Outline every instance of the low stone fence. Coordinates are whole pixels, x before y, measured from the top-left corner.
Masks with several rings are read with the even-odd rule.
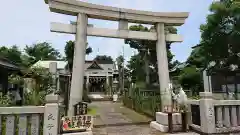
[[[46,102],[45,106],[33,106],[11,107],[0,107],[0,134],[3,135],[29,135],[27,134],[36,135],[57,135],[61,132],[59,132],[60,127],[59,119],[60,121],[59,111],[58,96],[56,95],[47,95],[46,98]]]
[[[198,131],[202,133],[209,133],[213,134],[228,133],[240,132],[240,100],[214,100],[211,92],[202,92],[201,94],[200,92],[201,99],[199,100],[189,100],[188,103],[188,107],[191,113],[189,120],[189,123],[192,129]]]

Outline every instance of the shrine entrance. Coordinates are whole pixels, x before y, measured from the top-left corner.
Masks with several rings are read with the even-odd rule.
[[[106,77],[99,76],[95,76],[93,77],[89,77],[89,93],[105,93],[106,91],[106,84],[105,86],[106,82]]]
[[[69,103],[68,114],[70,116],[74,115],[74,110],[73,106],[82,100],[83,89],[84,79],[84,66],[86,50],[87,40],[87,36],[107,37],[112,38],[128,39],[147,40],[156,41],[156,49],[158,69],[158,73],[160,86],[161,100],[161,105],[162,111],[165,106],[169,106],[173,104],[172,103],[171,93],[169,89],[169,85],[170,81],[168,64],[166,43],[178,42],[182,42],[183,40],[181,36],[176,34],[172,34],[164,30],[168,26],[180,26],[184,23],[186,18],[188,17],[189,13],[185,12],[154,12],[120,8],[115,7],[105,6],[88,3],[76,0],[45,0],[45,3],[49,5],[50,12],[52,12],[69,15],[76,16],[76,24],[64,24],[55,22],[51,23],[51,31],[54,32],[66,33],[71,34],[75,34],[75,40],[73,64]],[[87,22],[89,18],[103,20],[118,21],[118,29],[99,28],[95,27]],[[140,31],[132,31],[128,29],[129,23],[133,23],[146,24],[154,25],[154,30],[146,32]]]

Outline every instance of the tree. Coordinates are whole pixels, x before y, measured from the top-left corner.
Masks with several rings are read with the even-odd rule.
[[[124,67],[123,63],[124,65],[124,59],[123,55],[119,55],[116,59],[118,69],[119,77],[119,86],[120,90],[124,90],[124,85],[123,84],[124,78],[123,73]]]
[[[72,40],[68,41],[67,40],[65,47],[65,49],[64,49],[67,62],[68,62],[68,67],[71,71],[72,69],[73,63],[74,49],[74,45],[75,45],[74,41],[70,41]],[[92,52],[92,48],[90,47],[89,46],[86,50],[86,55],[90,54]]]
[[[29,65],[31,65],[35,63],[40,60],[58,60],[62,59],[60,52],[52,47],[50,43],[44,42],[40,43],[34,44],[30,46],[27,45],[24,49],[24,50],[28,57],[29,63]]]
[[[113,63],[113,60],[111,56],[103,55],[98,55],[93,59],[100,63]]]
[[[205,51],[203,47],[201,46],[198,46],[194,47],[191,53],[186,62],[190,65],[193,65],[197,67],[195,68],[205,68],[206,63],[207,59],[206,61],[206,56],[204,55],[204,51]]]
[[[211,70],[220,69],[225,70],[229,70],[230,65],[235,65],[240,66],[240,49],[239,45],[240,39],[240,4],[235,0],[222,0],[220,1],[216,1],[211,4],[210,9],[211,14],[208,14],[206,24],[200,25],[201,35],[201,42],[197,46],[193,48],[191,55],[188,58],[186,62],[189,66],[185,67],[182,71],[179,78],[179,82],[181,83],[184,88],[188,88],[192,89],[196,93],[203,89],[202,74],[202,69],[207,69],[209,62],[214,61],[216,65],[212,67]]]
[[[131,48],[137,49],[142,60],[143,58],[144,60],[144,72],[141,73],[145,73],[145,81],[148,85],[150,82],[150,77],[149,77],[151,73],[149,67],[151,64],[154,68],[154,70],[151,70],[155,72],[156,73],[152,75],[156,76],[153,78],[157,78],[157,66],[156,45],[156,41],[143,40],[127,39],[126,38],[125,43],[130,45]],[[177,63],[172,61],[174,55],[171,54],[170,47],[171,43],[169,42],[166,44],[167,48],[167,53],[169,65],[169,69],[173,68],[175,65]],[[150,28],[145,27],[142,25],[134,25],[129,27],[129,29],[133,31],[141,31],[148,32],[156,28],[152,27],[149,29]],[[176,34],[177,33],[177,29],[173,27],[166,27],[165,30],[170,33]],[[152,79],[155,80],[157,79]]]
[[[11,61],[20,66],[22,66],[22,61],[21,56],[22,54],[18,47],[15,45],[13,46],[8,48],[4,46],[0,47],[0,56],[6,58]]]
[[[202,74],[200,69],[199,71],[196,67],[197,66],[191,65],[193,66],[188,66],[183,69],[180,74],[179,78],[179,82],[183,88],[184,89],[188,90],[190,89],[193,93],[195,95],[199,93],[203,88]]]
[[[233,64],[234,65],[240,66],[240,49],[239,45],[240,41],[240,3],[235,0],[222,0],[220,1],[213,2],[211,6],[210,5],[210,10],[211,14],[207,16],[207,19],[206,24],[201,25],[200,30],[201,28],[201,36],[202,40],[201,40],[200,44],[203,50],[204,50],[202,55],[206,57],[206,62],[205,68],[209,62],[213,61],[217,64],[213,68],[229,69],[229,66]]]
[[[24,92],[24,104],[29,105],[43,105],[45,102],[45,96],[53,92],[54,92],[53,85],[52,74],[47,70],[43,68],[39,67],[35,68],[30,68],[24,71],[23,76],[25,77],[29,77],[31,78],[36,82],[32,84],[34,86],[28,91]]]
[[[143,75],[144,71],[144,64],[145,66],[144,62],[141,57],[140,54],[135,54],[137,55],[133,55],[128,62],[127,67],[129,70],[130,68],[131,76],[131,80],[138,81],[144,81],[145,77],[144,73]]]

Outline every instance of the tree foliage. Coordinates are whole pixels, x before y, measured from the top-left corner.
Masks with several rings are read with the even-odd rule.
[[[35,83],[31,84],[34,86],[32,88],[28,89],[29,90],[24,93],[24,104],[29,105],[43,105],[45,102],[45,96],[53,92],[54,92],[53,89],[54,88],[53,85],[52,74],[47,70],[43,68],[38,67],[36,68],[30,68],[24,72],[24,77],[29,77],[33,79]]]
[[[145,77],[145,74],[142,73],[146,72],[144,70],[144,62],[139,54],[132,56],[128,62],[127,67],[129,70],[130,68],[131,76],[131,80],[138,81],[144,81]]]
[[[19,47],[15,45],[10,47],[8,47],[4,46],[0,47],[0,57],[2,57],[6,58],[12,62],[13,62],[21,67],[28,67],[40,60],[57,60],[62,59],[62,58],[59,51],[53,48],[50,43],[44,42],[25,46],[23,53],[19,48]]]
[[[39,43],[28,46],[28,44],[24,49],[24,50],[28,57],[29,65],[31,65],[35,63],[40,60],[58,60],[62,59],[62,57],[59,51],[52,47],[50,43],[44,42],[40,43]]]
[[[199,91],[203,89],[202,80],[202,75],[200,70],[197,70],[196,66],[188,66],[190,67],[185,67],[181,72],[179,78],[179,82],[184,89],[188,90],[192,90],[193,94],[197,94]]]
[[[186,62],[188,63],[186,64],[193,65],[197,68],[204,68],[206,66],[206,62],[207,60],[204,54],[204,50],[205,51],[201,46],[198,46],[194,48],[193,49],[191,53]]]
[[[210,9],[210,13],[207,17],[206,24],[200,25],[201,35],[201,42],[197,46],[193,48],[191,55],[188,58],[186,62],[189,66],[184,68],[180,75],[179,80],[183,87],[191,89],[194,91],[199,91],[203,89],[202,70],[207,68],[210,62],[214,61],[216,65],[211,68],[213,70],[217,69],[228,70],[231,64],[235,65],[240,66],[240,49],[239,45],[240,41],[240,4],[235,0],[222,0],[220,1],[216,1],[211,4]]]
[[[118,70],[119,82],[118,86],[119,85],[118,87],[122,90],[124,89],[123,82],[123,80],[124,76],[123,78],[124,64],[124,59],[123,55],[119,55],[116,59]]]
[[[29,69],[23,71],[23,76],[21,76],[14,74],[10,75],[8,79],[9,79],[9,83],[13,84],[17,84],[18,86],[24,86],[25,92],[24,90],[23,97],[23,104],[26,105],[44,105],[45,101],[45,96],[53,92],[53,86],[52,75],[48,70],[41,68],[29,68]],[[0,106],[12,106],[16,105],[13,99],[14,97],[11,92],[8,92],[7,95],[3,95],[3,93],[0,93]],[[23,79],[27,79],[25,78],[32,79],[31,84],[27,85],[23,85],[24,81],[27,82],[25,83],[30,82]]]
[[[15,64],[20,65],[23,63],[21,57],[22,54],[19,48],[15,45],[13,46],[12,46],[8,48],[4,46],[0,47],[0,57],[3,57],[8,59],[15,63]]]
[[[71,69],[72,69],[73,63],[74,52],[74,48],[75,42],[70,40],[71,41],[67,41],[64,49],[65,54],[67,62],[68,62],[68,68]],[[92,52],[92,48],[90,47],[89,46],[86,50],[86,55],[90,54]]]
[[[207,16],[207,23],[202,25],[201,24],[200,30],[201,28],[201,37],[202,39],[200,44],[203,51],[204,49],[203,54],[206,58],[206,62],[204,63],[208,63],[211,61],[215,61],[216,65],[215,64],[215,68],[229,69],[229,66],[232,64],[240,66],[240,49],[239,45],[240,41],[240,6],[239,2],[236,2],[239,0],[220,0],[222,1],[217,1],[213,3],[210,7],[210,10],[211,14]]]
[[[146,83],[151,83],[147,81],[158,82],[158,77],[157,70],[158,72],[157,65],[156,45],[156,41],[143,40],[127,39],[126,38],[125,43],[130,45],[130,47],[138,50],[138,54],[132,57],[129,62],[128,64],[128,68],[132,71],[133,78],[137,79],[139,81],[144,81],[145,78]],[[173,57],[175,56],[171,53],[170,48],[171,43],[169,42],[166,43],[167,50],[167,54],[169,65],[169,69],[173,68],[173,67],[180,62],[177,61],[173,61]],[[129,29],[133,31],[140,31],[147,32],[151,31],[155,29],[155,27],[153,27],[149,28],[142,25],[134,25],[129,27]],[[165,30],[167,33],[171,33],[175,34],[177,33],[177,29],[173,27],[166,27]],[[150,65],[153,68],[149,68]],[[151,78],[148,78],[148,76],[151,76]]]
[[[113,63],[113,58],[111,56],[103,55],[98,55],[93,59],[100,63]]]

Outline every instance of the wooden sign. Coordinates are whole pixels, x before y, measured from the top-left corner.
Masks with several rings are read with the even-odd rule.
[[[87,114],[88,106],[86,102],[79,102],[78,104],[74,105],[74,114],[75,116],[82,115],[86,115]]]
[[[62,131],[65,132],[83,132],[87,130],[91,130],[93,126],[93,116],[89,115],[77,115],[79,116],[74,116],[70,119],[69,117],[63,117],[62,122]]]

